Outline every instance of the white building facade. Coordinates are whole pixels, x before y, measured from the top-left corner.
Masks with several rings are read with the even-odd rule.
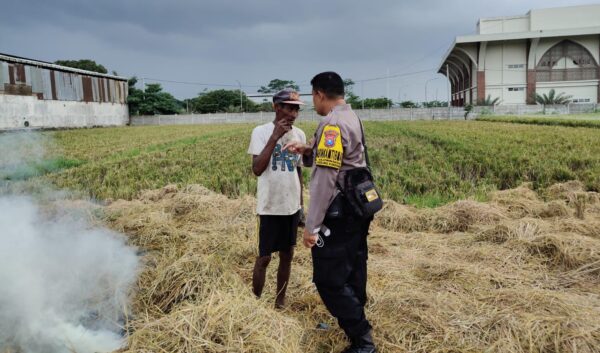
[[[451,102],[453,106],[463,106],[467,104],[475,104],[480,100],[488,97],[492,99],[499,98],[499,104],[535,104],[535,94],[548,93],[552,88],[558,93],[570,94],[572,103],[600,103],[600,4],[559,8],[532,10],[523,16],[488,18],[480,19],[477,28],[477,34],[457,37],[441,63],[438,72],[449,77],[451,88]]]

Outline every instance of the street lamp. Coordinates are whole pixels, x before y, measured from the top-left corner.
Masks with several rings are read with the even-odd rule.
[[[364,93],[364,80],[359,82],[361,82],[361,98],[362,96],[361,102],[362,108],[364,111],[364,98],[365,100]]]
[[[240,81],[236,80],[235,80],[238,84],[239,85],[240,97],[240,112],[243,112],[243,100],[242,87]]]
[[[425,103],[428,103],[427,96],[427,86],[430,81],[432,81],[440,79],[438,76],[437,78],[433,78],[426,81],[425,86]]]

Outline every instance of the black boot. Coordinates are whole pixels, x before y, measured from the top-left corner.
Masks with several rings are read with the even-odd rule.
[[[341,353],[376,353],[377,351],[372,338],[371,331],[370,331],[365,334],[361,336],[351,338],[352,343],[350,347],[349,347]]]

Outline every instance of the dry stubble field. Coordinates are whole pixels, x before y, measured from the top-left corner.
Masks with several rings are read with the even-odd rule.
[[[417,122],[413,123],[367,123],[367,132],[377,179],[388,202],[373,224],[370,240],[368,317],[372,320],[380,352],[600,352],[600,264],[600,129],[587,128],[532,126],[492,122]],[[310,281],[311,269],[309,252],[299,248],[295,259],[287,310],[273,310],[273,271],[263,299],[253,298],[250,288],[251,267],[256,251],[254,200],[255,183],[245,153],[251,125],[222,125],[77,130],[48,133],[56,143],[48,161],[26,172],[51,181],[56,185],[76,189],[105,203],[101,219],[113,228],[126,233],[131,243],[145,252],[143,268],[128,325],[128,352],[334,352],[346,346],[342,335],[322,305]],[[314,330],[316,324],[325,321],[334,327],[327,331]],[[315,126],[301,125],[308,133]]]

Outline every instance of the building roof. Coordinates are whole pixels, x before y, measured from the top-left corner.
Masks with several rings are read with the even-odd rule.
[[[28,65],[43,68],[61,71],[66,72],[78,73],[84,75],[106,78],[123,81],[127,81],[128,78],[120,76],[111,75],[85,70],[68,67],[42,61],[25,58],[6,54],[0,53],[0,61],[3,61]]]
[[[576,36],[596,34],[600,34],[600,26],[596,26],[592,27],[577,28],[554,30],[541,30],[520,32],[504,33],[483,34],[460,36],[456,38],[456,44],[461,43],[473,43],[489,41],[499,41],[514,40],[534,38],[559,37],[566,36]]]
[[[566,37],[600,34],[600,26],[596,26],[592,27],[577,28],[554,30],[545,30],[505,33],[481,34],[461,36],[457,37],[443,57],[439,66],[437,72],[441,72],[445,62],[458,44],[500,41],[521,40],[535,38]]]

